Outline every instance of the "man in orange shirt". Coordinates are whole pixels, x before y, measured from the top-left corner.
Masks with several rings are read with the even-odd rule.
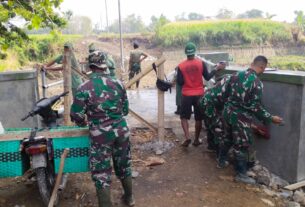
[[[196,48],[195,44],[190,42],[185,46],[185,52],[187,59],[179,64],[177,70],[177,83],[182,86],[182,93],[181,108],[180,115],[181,123],[185,136],[185,140],[181,146],[188,147],[191,142],[189,131],[189,127],[188,120],[190,119],[192,112],[192,107],[194,107],[195,127],[195,138],[193,144],[195,147],[201,144],[199,138],[202,127],[202,122],[203,118],[199,108],[198,103],[200,98],[204,93],[204,86],[202,77],[208,81],[215,75],[216,71],[225,68],[225,63],[218,63],[216,66],[216,70],[214,70],[209,73],[205,62],[195,57]]]

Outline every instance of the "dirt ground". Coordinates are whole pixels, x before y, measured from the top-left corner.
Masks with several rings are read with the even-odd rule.
[[[268,205],[261,200],[267,199],[279,207],[284,207],[283,202],[274,198],[268,196],[263,193],[259,186],[253,186],[236,183],[233,180],[233,171],[232,167],[223,170],[216,168],[215,158],[214,154],[206,151],[204,145],[197,147],[192,146],[186,149],[182,148],[177,140],[175,135],[171,131],[167,131],[166,136],[166,140],[175,143],[175,147],[160,157],[166,162],[162,165],[151,167],[147,167],[141,160],[145,161],[149,156],[156,156],[151,152],[143,151],[133,148],[133,170],[139,172],[139,176],[134,179],[134,191],[136,202],[136,206],[143,207],[183,207],[187,206],[194,207],[267,207]],[[17,178],[10,179],[2,179],[0,185],[0,207],[18,206],[31,207],[38,207],[42,206],[38,191],[35,182],[24,182]],[[79,173],[77,174],[70,174],[66,188],[61,195],[59,206],[63,207],[78,206],[76,207],[91,206],[97,206],[97,202],[95,194],[95,189],[90,177],[90,173]],[[131,140],[133,147],[152,140],[154,137],[148,130],[133,130]],[[124,207],[120,200],[122,190],[119,181],[113,176],[112,198],[114,206]]]

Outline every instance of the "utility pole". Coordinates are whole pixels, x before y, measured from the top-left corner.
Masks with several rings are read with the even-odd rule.
[[[100,30],[103,31],[103,26],[102,17],[102,13],[100,16]]]
[[[106,13],[105,11],[106,15],[106,22],[107,28],[107,32],[109,32],[109,26],[108,17],[108,13],[107,0],[105,0],[105,9]]]
[[[120,0],[118,0],[118,5],[119,19],[119,23],[120,39],[120,46],[121,62],[121,68],[123,71],[124,73],[125,71],[124,63],[123,50],[123,45],[122,34],[122,30],[121,17],[121,13]]]

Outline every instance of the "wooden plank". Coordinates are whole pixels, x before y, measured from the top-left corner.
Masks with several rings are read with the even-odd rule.
[[[164,92],[158,89],[158,140],[160,141],[164,141]],[[157,74],[159,79],[164,80],[164,64],[161,64],[158,68],[158,74]]]
[[[72,123],[70,117],[70,110],[72,98],[72,86],[71,67],[71,53],[70,51],[66,51],[64,52],[63,65],[64,85],[64,91],[69,91],[68,95],[64,97],[64,125],[67,126],[72,126]]]
[[[135,83],[150,72],[151,70],[152,72],[153,68],[151,64],[150,66],[143,70],[133,78],[127,83],[126,82],[125,87],[126,89],[133,85]],[[157,67],[158,67],[163,64],[166,60],[164,57],[162,57],[155,62],[155,63]]]
[[[73,137],[77,137],[89,135],[89,130],[87,129],[78,129],[80,130],[75,130],[57,131],[52,132],[48,131],[43,131],[39,132],[38,131],[36,136],[43,136],[47,138],[54,138]],[[6,134],[0,135],[0,142],[2,141],[6,141],[21,140],[27,137],[29,137],[30,133],[31,132],[22,132],[24,133],[14,134]]]
[[[291,190],[292,191],[305,186],[305,181],[302,181],[300,182],[283,187],[288,190]]]
[[[134,110],[129,109],[129,113],[135,118],[146,126],[150,129],[155,133],[157,133],[157,129],[152,125],[144,119],[139,115],[133,111]]]
[[[61,182],[62,177],[63,173],[65,158],[67,157],[69,150],[70,149],[64,149],[64,151],[61,156],[60,163],[60,165],[58,173],[53,191],[49,202],[48,207],[53,207],[55,202],[57,199],[58,189]]]

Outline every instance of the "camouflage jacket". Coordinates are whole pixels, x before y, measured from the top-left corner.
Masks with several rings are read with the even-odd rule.
[[[270,123],[272,119],[271,115],[264,107],[261,102],[262,98],[263,88],[263,84],[258,77],[255,71],[251,69],[246,70],[237,73],[230,78],[227,88],[228,98],[225,104],[224,116],[227,121],[231,124],[236,123],[241,117],[246,120],[251,121],[254,114],[257,119],[266,123]]]
[[[125,88],[119,80],[115,79],[109,77],[109,75],[98,72],[96,73],[92,73],[90,79],[81,85],[78,89],[74,98],[73,103],[71,107],[71,120],[75,122],[79,125],[83,125],[85,122],[85,115],[87,115],[89,126],[93,126],[106,127],[114,123],[120,122],[124,116],[128,114],[128,105],[129,105]]]
[[[228,94],[227,93],[227,88],[230,76],[225,76],[225,77],[216,83],[215,86],[206,90],[204,95],[201,99],[199,103],[203,113],[208,117],[211,117],[213,114],[214,109],[217,108],[217,110],[222,111],[222,110],[227,99]]]

